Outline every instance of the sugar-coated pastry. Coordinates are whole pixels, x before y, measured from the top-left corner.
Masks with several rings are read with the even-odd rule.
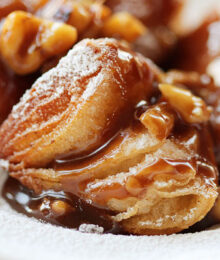
[[[95,208],[95,219],[99,218],[99,210],[106,210],[109,219],[120,226],[126,232],[132,234],[170,234],[187,228],[202,219],[213,206],[217,195],[217,172],[209,129],[210,109],[200,97],[194,95],[187,87],[175,85],[151,62],[139,54],[133,52],[122,42],[106,38],[97,40],[84,40],[76,45],[60,62],[57,66],[40,77],[26,93],[0,128],[0,157],[9,161],[9,174],[41,197],[49,191],[62,192],[75,196]],[[64,207],[62,202],[48,202],[52,211],[66,213],[71,205]]]
[[[7,121],[3,125],[0,130],[1,140],[1,155],[9,157],[11,162],[16,163],[21,163],[28,167],[45,165],[58,155],[73,151],[76,155],[96,148],[100,146],[109,134],[115,133],[119,130],[118,128],[134,108],[137,103],[143,99],[149,98],[153,88],[154,75],[152,71],[150,62],[146,62],[144,58],[136,54],[131,52],[128,48],[113,40],[104,39],[95,41],[91,40],[85,40],[80,43],[53,69],[37,80],[30,91],[25,94],[18,106],[15,106],[12,113]],[[37,148],[42,145],[41,150]],[[7,128],[11,129],[10,134]]]

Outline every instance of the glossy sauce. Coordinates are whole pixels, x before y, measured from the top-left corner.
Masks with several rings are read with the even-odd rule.
[[[34,194],[34,193],[23,186],[16,180],[13,178],[9,177],[4,186],[2,194],[4,198],[10,205],[13,209],[30,217],[34,217],[45,222],[48,222],[52,224],[66,227],[71,228],[78,229],[81,224],[90,224],[97,225],[103,228],[104,233],[126,234],[120,226],[116,223],[111,220],[112,212],[106,210],[100,209],[94,207],[82,200],[70,194],[62,192],[57,192],[50,190],[39,195]],[[53,202],[61,201],[67,204],[68,208],[64,214],[58,214],[57,211],[53,210]]]
[[[63,192],[48,191],[41,195],[37,195],[23,186],[18,181],[13,178],[9,177],[5,183],[2,193],[3,198],[7,201],[12,208],[18,212],[24,214],[29,217],[33,217],[43,222],[53,224],[53,225],[76,229],[80,229],[80,225],[85,224],[93,224],[103,228],[103,233],[108,233],[128,235],[119,224],[111,220],[112,212],[94,207],[80,199],[69,194],[69,195]],[[204,230],[214,225],[219,224],[219,220],[214,217],[211,213],[209,213],[204,219],[180,233],[190,233]],[[53,211],[51,204],[59,200],[69,204],[71,207],[65,215],[60,215]]]
[[[57,225],[65,226],[71,228],[79,228],[81,224],[94,224],[103,227],[106,233],[110,232],[115,234],[124,233],[122,228],[112,221],[111,216],[115,214],[107,209],[107,202],[112,198],[121,199],[125,199],[129,197],[135,197],[140,198],[150,184],[158,178],[165,176],[177,179],[181,179],[186,174],[193,174],[197,172],[205,183],[211,186],[215,185],[217,178],[217,171],[214,162],[213,154],[211,150],[212,144],[206,125],[188,125],[177,114],[175,126],[171,133],[169,138],[175,138],[180,141],[180,145],[198,146],[198,154],[190,160],[174,160],[166,158],[160,158],[156,159],[132,176],[128,176],[121,182],[115,182],[107,183],[97,187],[90,184],[94,181],[94,175],[87,172],[98,163],[107,160],[108,156],[114,155],[113,151],[118,149],[128,136],[123,130],[119,131],[116,135],[109,139],[105,144],[89,154],[79,157],[71,155],[61,158],[57,158],[49,167],[54,169],[60,174],[60,182],[62,186],[62,192],[57,192],[50,190],[37,195],[23,186],[17,181],[11,178],[8,179],[3,190],[3,196],[14,209],[29,216],[33,216],[44,221]],[[57,201],[61,201],[65,202],[69,205],[67,210],[61,215],[54,212],[52,204]],[[136,118],[131,122],[132,132],[137,134],[143,126]],[[147,104],[143,102],[142,106],[137,106],[137,110],[134,114],[137,116],[147,109]],[[209,226],[210,221],[205,224]],[[200,226],[195,228],[199,229]]]
[[[101,186],[91,185],[96,178],[95,172],[99,170],[98,166],[106,167],[105,162],[117,155],[118,150],[120,153],[120,148],[130,135],[127,132],[122,130],[101,147],[93,152],[82,157],[70,156],[55,160],[48,168],[52,168],[60,175],[60,181],[63,190],[76,196],[86,199],[92,198],[93,205],[105,208],[108,202],[111,198],[124,199],[133,196],[140,198],[150,184],[158,178],[165,175],[174,178],[181,178],[181,175],[193,173],[197,172],[203,181],[210,186],[215,186],[217,179],[217,170],[215,166],[215,159],[212,150],[213,145],[207,129],[207,125],[198,124],[188,125],[177,114],[175,126],[171,133],[169,138],[178,140],[179,144],[185,146],[197,147],[198,153],[190,160],[175,160],[167,158],[158,158],[139,171],[134,175],[126,177],[123,181],[108,183],[103,183]],[[134,120],[131,124],[132,132],[134,135],[139,133],[143,127],[139,120]],[[140,106],[134,114],[138,114],[146,109],[146,104],[142,108]]]

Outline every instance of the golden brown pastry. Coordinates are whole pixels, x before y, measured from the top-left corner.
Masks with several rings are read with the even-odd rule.
[[[23,157],[27,166],[35,166],[50,162],[56,155],[66,153],[72,150],[77,151],[74,153],[81,153],[89,149],[93,149],[101,144],[105,135],[109,136],[108,131],[112,132],[117,132],[118,128],[117,124],[122,120],[126,121],[126,117],[133,108],[135,104],[149,96],[153,88],[152,84],[154,76],[144,58],[132,53],[125,47],[121,44],[119,50],[117,41],[107,39],[94,41],[85,40],[70,52],[67,57],[60,62],[58,66],[50,71],[37,81],[32,89],[22,98],[21,103],[23,108],[14,109],[14,113],[1,129],[1,144],[3,149],[2,154],[14,157],[13,161],[18,162]],[[37,149],[35,149],[41,143],[43,144],[42,155],[49,147],[50,153],[48,157],[36,156]],[[9,133],[4,132],[8,126],[8,122],[13,125],[13,131]],[[59,128],[63,126],[62,136],[57,131],[57,124],[59,124]],[[30,109],[34,108],[33,112],[33,117],[29,117]],[[25,138],[17,132],[25,131]],[[68,114],[73,110],[72,119],[71,121]],[[116,126],[114,131],[111,129],[112,124]],[[25,152],[22,156],[20,152],[21,148]],[[71,141],[67,138],[71,134]],[[55,136],[60,136],[56,141]],[[22,113],[22,117],[18,114],[15,113]],[[48,93],[44,91],[48,88]],[[26,102],[28,98],[31,102]],[[88,122],[84,125],[85,120]],[[32,147],[29,146],[31,141]],[[38,102],[42,99],[42,103]],[[44,106],[46,102],[46,110]],[[47,137],[44,135],[48,133]],[[11,140],[10,144],[7,142]],[[37,128],[41,125],[40,129]]]
[[[114,39],[85,40],[79,43],[61,60],[57,66],[42,76],[24,96],[0,128],[0,157],[8,160],[10,175],[18,180],[24,185],[39,194],[46,190],[63,191],[74,195],[97,208],[103,208],[114,213],[108,216],[127,232],[134,234],[170,234],[187,228],[203,218],[212,207],[217,196],[217,173],[208,126],[210,111],[202,99],[195,96],[188,90],[163,82],[160,70],[142,56],[131,51],[123,44],[115,40]]]
[[[220,100],[219,102],[220,92],[219,87],[215,84],[213,78],[205,74],[200,74],[196,72],[186,72],[174,70],[167,73],[162,76],[162,80],[170,84],[183,85],[187,86],[188,88],[206,101],[206,103],[210,105],[212,111],[210,119],[212,137],[214,141],[214,147],[215,155],[217,163],[219,170],[220,164],[220,126],[219,121],[220,113],[219,115]],[[219,213],[220,211],[219,195],[218,198],[214,206],[211,211],[203,222],[198,227],[205,227],[213,225],[219,223],[220,215]],[[212,60],[210,54],[206,49],[205,53],[204,58],[207,57],[202,61],[206,61],[202,66],[205,64],[207,65],[210,60]],[[199,57],[195,54],[197,64],[199,64]],[[219,194],[219,187],[218,192]]]

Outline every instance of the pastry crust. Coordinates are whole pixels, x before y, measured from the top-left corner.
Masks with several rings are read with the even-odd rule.
[[[108,128],[109,123],[115,125],[127,115],[139,101],[150,96],[154,76],[150,68],[151,63],[133,53],[126,47],[114,40],[108,39],[100,40],[85,40],[76,45],[69,53],[66,57],[61,60],[58,66],[46,73],[36,81],[31,90],[27,91],[17,106],[15,106],[7,121],[2,126],[0,132],[1,139],[0,142],[1,149],[0,156],[8,159],[13,163],[22,163],[22,167],[37,167],[45,165],[59,155],[73,151],[77,154],[87,150],[92,150],[100,146],[103,142],[103,134]],[[114,132],[118,130],[116,125]]]

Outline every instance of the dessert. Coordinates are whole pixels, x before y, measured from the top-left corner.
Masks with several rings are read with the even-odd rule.
[[[85,40],[79,43],[61,60],[57,66],[40,77],[15,107],[0,129],[1,158],[8,159],[10,175],[32,190],[42,198],[45,191],[64,192],[65,196],[75,196],[96,208],[104,210],[108,220],[120,226],[123,231],[135,234],[168,234],[183,230],[203,218],[212,207],[217,196],[217,172],[212,147],[212,142],[207,124],[211,111],[202,99],[195,96],[188,90],[163,82],[162,72],[151,62],[139,54],[134,53],[124,44],[112,39],[100,39],[98,40]],[[68,203],[64,210],[62,202],[55,202],[49,200],[47,204],[48,210],[62,215],[77,210]],[[38,205],[38,212],[44,206]],[[184,104],[177,102],[180,98]]]
[[[219,55],[217,31],[219,20],[218,16],[206,22],[195,31],[181,37],[173,31],[174,18],[178,13],[181,6],[176,0],[138,1],[109,0],[105,1],[42,0],[32,1],[12,0],[0,4],[0,123],[5,120],[0,126],[0,161],[7,161],[9,177],[4,186],[2,195],[14,209],[27,215],[58,225],[83,230],[87,224],[98,226],[99,233],[151,235],[169,234],[203,229],[215,223],[219,220],[218,175],[220,143],[219,110],[219,87],[215,75],[210,72],[210,64],[217,60]],[[168,71],[162,70],[157,65],[175,69]],[[215,53],[207,45],[215,48]]]

